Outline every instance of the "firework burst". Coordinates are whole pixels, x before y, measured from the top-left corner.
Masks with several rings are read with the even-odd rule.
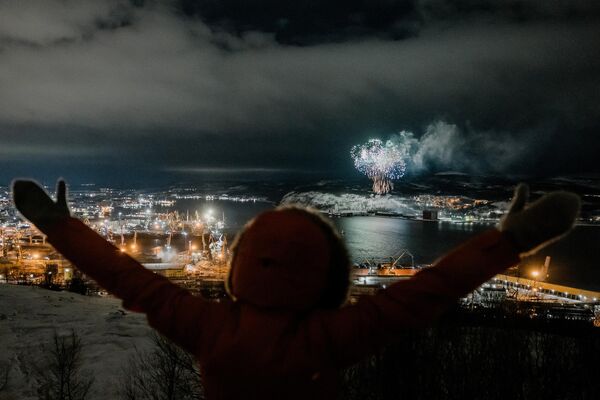
[[[406,169],[406,150],[400,147],[390,140],[384,142],[378,139],[372,139],[363,144],[353,146],[350,153],[355,165],[356,169],[370,178],[373,182],[373,191],[378,194],[382,194],[389,193],[393,188],[393,181],[403,177]]]

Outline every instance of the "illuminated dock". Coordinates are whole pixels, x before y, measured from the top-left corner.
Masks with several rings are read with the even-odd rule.
[[[529,301],[531,300],[552,302],[600,304],[600,292],[593,291],[519,277],[499,274],[481,286],[476,292],[491,291],[502,292],[502,297],[511,296],[517,300]],[[356,269],[352,271],[352,280],[357,294],[372,294],[379,289],[383,289],[398,281],[412,278],[421,268],[385,268],[374,271],[366,269]]]
[[[537,296],[545,300],[554,300],[587,303],[596,303],[600,301],[600,292],[591,291],[577,288],[539,281],[531,279],[499,274],[494,277],[488,284],[498,285],[503,288],[521,290],[533,296]]]

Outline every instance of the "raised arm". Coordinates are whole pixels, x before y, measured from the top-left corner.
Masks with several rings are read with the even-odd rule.
[[[394,338],[404,328],[428,326],[445,310],[457,301],[497,274],[519,262],[520,255],[528,253],[558,239],[572,228],[579,209],[579,198],[571,193],[557,192],[546,196],[526,208],[527,187],[523,185],[517,188],[512,206],[498,229],[491,229],[466,242],[435,262],[433,266],[418,273],[411,279],[399,282],[373,296],[361,298],[358,304],[322,314],[313,319],[311,329],[324,337],[331,345],[333,362],[341,366],[352,364]]]
[[[62,254],[79,269],[95,280],[98,284],[123,301],[123,306],[130,310],[145,313],[151,326],[190,352],[196,354],[199,341],[199,333],[210,328],[203,325],[211,311],[211,304],[172,283],[167,279],[148,270],[132,258],[115,247],[79,220],[70,216],[66,201],[66,190],[64,182],[59,182],[57,190],[57,202],[53,201],[40,186],[31,181],[16,181],[13,185],[13,193],[15,205],[22,215],[33,223],[48,237],[48,241]]]

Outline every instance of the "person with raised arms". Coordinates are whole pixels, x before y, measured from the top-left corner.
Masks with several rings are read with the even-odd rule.
[[[45,234],[52,245],[78,268],[122,301],[125,309],[146,313],[150,326],[195,356],[201,367],[203,382],[208,399],[336,399],[338,388],[337,372],[371,354],[394,339],[396,334],[406,328],[428,326],[446,309],[495,275],[518,263],[523,255],[530,254],[565,235],[572,229],[580,207],[579,197],[569,192],[552,192],[527,206],[528,188],[523,184],[518,186],[510,208],[497,227],[476,236],[448,253],[410,279],[398,282],[372,296],[364,296],[354,305],[345,304],[349,285],[350,261],[343,241],[332,224],[318,213],[300,207],[282,207],[262,213],[248,223],[238,235],[233,246],[227,285],[230,301],[211,302],[197,296],[146,269],[139,263],[105,240],[82,222],[70,216],[65,183],[59,180],[55,202],[35,181],[17,179],[13,184],[14,203],[21,214]]]

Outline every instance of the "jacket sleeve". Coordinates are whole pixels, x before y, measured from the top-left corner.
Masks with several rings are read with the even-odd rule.
[[[395,334],[405,328],[423,327],[429,325],[451,305],[503,270],[519,262],[519,255],[509,236],[494,229],[485,232],[463,244],[435,262],[433,266],[423,270],[410,279],[398,282],[375,295],[362,297],[357,304],[319,315],[313,321],[312,331],[320,333],[332,351],[331,357],[334,364],[340,367],[349,365],[374,352],[381,346],[393,340]]]
[[[44,228],[44,232],[53,246],[80,270],[95,280],[98,284],[117,297],[123,300],[123,306],[128,310],[145,313],[151,326],[189,352],[196,354],[201,340],[200,333],[210,328],[204,324],[213,310],[209,302],[172,283],[167,279],[148,270],[132,258],[115,247],[79,220],[74,218],[66,218]]]

